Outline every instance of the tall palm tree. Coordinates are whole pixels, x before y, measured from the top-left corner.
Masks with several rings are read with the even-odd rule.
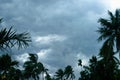
[[[64,71],[62,69],[58,69],[55,76],[57,80],[64,80]]]
[[[98,22],[103,26],[99,28],[98,32],[101,34],[99,38],[98,37],[98,41],[105,40],[104,44],[108,44],[112,46],[112,47],[116,46],[116,52],[119,52],[120,55],[120,11],[118,8],[115,12],[115,14],[112,14],[112,12],[108,11],[108,13],[110,17],[110,19],[108,19],[100,18]]]
[[[75,79],[75,76],[73,72],[74,72],[72,67],[69,65],[66,67],[65,66],[64,75],[66,80],[71,80]]]
[[[35,54],[29,54],[29,61],[27,61],[25,62],[23,67],[25,68],[24,72],[24,76],[26,79],[33,78],[35,80],[39,80],[39,74],[41,74],[43,72],[44,68],[43,64],[40,62],[38,62],[38,56]]]
[[[108,11],[109,17],[110,15],[110,19],[106,19],[100,18],[99,21],[102,26],[98,31],[101,35],[98,39],[100,41],[104,39],[105,41],[101,49],[100,48],[100,52],[99,54],[101,58],[102,56],[102,61],[101,59],[98,63],[98,67],[97,65],[98,70],[95,71],[99,71],[100,75],[99,73],[99,78],[101,78],[103,80],[109,79],[110,80],[118,80],[116,79],[115,79],[115,75],[118,75],[117,71],[118,69],[118,65],[120,64],[118,59],[114,56],[116,52],[119,52],[119,57],[120,55],[120,11],[118,8],[115,12],[115,14],[112,14],[112,12]],[[113,50],[116,48],[116,51]]]
[[[16,31],[12,30],[12,26],[11,28],[7,30],[6,28],[1,29],[0,32],[0,49],[4,49],[14,47],[12,46],[18,45],[18,48],[27,47],[29,43],[30,42],[31,42],[29,35],[30,34],[26,32],[20,33],[16,33]],[[2,21],[2,19],[0,19],[0,24]]]
[[[48,72],[48,69],[45,69],[45,75],[46,73],[45,80],[52,80],[52,79]]]
[[[99,54],[101,55],[99,56],[103,58],[99,61],[98,69],[99,68],[100,69],[99,65],[100,67],[101,65],[103,70],[101,72],[101,78],[103,75],[103,79],[102,80],[104,79],[107,80],[105,79],[114,80],[112,79],[116,80],[118,79],[115,79],[115,75],[119,74],[117,73],[118,67],[120,63],[118,59],[114,56],[115,53],[113,51],[113,47],[109,44],[104,44],[102,48],[101,49]]]

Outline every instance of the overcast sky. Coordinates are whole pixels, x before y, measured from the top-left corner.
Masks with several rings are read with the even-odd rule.
[[[19,55],[19,57],[15,57],[19,60],[24,62],[28,56],[27,53],[33,53],[38,54],[39,58],[39,62],[40,60],[50,71],[50,73],[54,73],[58,68],[63,68],[67,66],[67,65],[71,65],[73,66],[75,71],[81,70],[79,69],[81,68],[77,67],[77,62],[78,58],[83,60],[83,64],[86,64],[88,59],[93,55],[97,55],[102,44],[97,42],[97,39],[99,35],[96,31],[100,26],[98,22],[97,22],[100,17],[108,18],[107,17],[107,11],[109,10],[113,12],[114,12],[115,9],[120,7],[120,0],[0,0],[0,17],[4,18],[2,25],[3,27],[7,27],[14,26],[14,29],[18,31],[19,32],[25,32],[25,31],[29,32],[32,38],[32,42],[28,48],[26,49],[21,50],[17,51],[18,50],[13,50],[14,55]],[[78,75],[79,75],[79,72],[74,72]]]

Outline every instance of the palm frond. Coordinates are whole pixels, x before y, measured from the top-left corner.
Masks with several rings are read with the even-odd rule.
[[[109,40],[108,38],[104,43],[101,49],[100,50],[99,56],[100,54],[100,56],[109,58],[112,54],[113,56],[113,47],[114,43],[113,39]],[[109,54],[108,55],[108,53],[109,53]]]
[[[120,66],[120,62],[118,58],[114,57],[115,62],[119,64]]]
[[[105,27],[109,27],[110,28],[112,26],[110,21],[106,19],[100,18],[98,21],[101,25]]]
[[[98,41],[101,41],[109,38],[113,35],[115,34],[113,34],[111,29],[104,28],[100,28],[96,31],[99,32],[101,34],[99,38],[98,37]]]
[[[29,33],[25,32],[21,33],[16,33],[16,31],[12,30],[12,27],[8,30],[5,28],[0,31],[0,49],[9,48],[14,47],[12,46],[18,45],[18,48],[21,48],[29,46],[29,42],[31,42],[31,38],[29,37]]]
[[[117,10],[116,8],[115,15],[117,19],[120,15],[119,14],[120,10],[118,8]]]
[[[33,62],[37,63],[38,58],[37,54],[35,54],[29,53],[29,60]]]
[[[108,11],[108,13],[110,17],[111,20],[114,20],[115,18],[113,14],[111,13],[113,12]]]

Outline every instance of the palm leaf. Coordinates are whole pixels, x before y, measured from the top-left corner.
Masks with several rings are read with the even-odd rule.
[[[114,20],[115,18],[113,14],[111,13],[113,12],[108,11],[108,13],[110,17],[111,20]]]
[[[12,30],[12,27],[8,30],[5,28],[0,31],[0,49],[10,48],[16,45],[18,45],[18,48],[20,48],[26,47],[30,44],[28,43],[32,41],[31,40],[29,36],[29,33],[23,32],[25,33],[19,33],[19,34],[15,32],[17,31]]]
[[[109,27],[110,28],[112,26],[109,20],[101,18],[97,21],[101,24],[101,25],[105,27]]]

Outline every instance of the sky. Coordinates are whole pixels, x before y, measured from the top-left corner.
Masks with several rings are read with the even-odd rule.
[[[3,18],[2,27],[5,27],[10,28],[12,25],[16,31],[17,29],[17,32],[29,32],[31,36],[32,42],[28,48],[20,50],[13,49],[11,52],[17,60],[18,60],[22,63],[27,60],[28,54],[26,53],[33,53],[38,55],[39,57],[39,61],[41,62],[48,68],[51,75],[54,74],[57,69],[67,67],[65,66],[70,65],[74,68],[76,76],[78,77],[79,76],[79,72],[81,68],[77,66],[78,60],[78,59],[82,59],[84,66],[88,63],[89,58],[93,55],[97,55],[101,46],[101,43],[98,43],[97,39],[99,35],[96,31],[100,25],[97,20],[102,17],[104,18],[108,18],[107,13],[108,9],[109,10],[113,12],[117,9],[120,8],[120,0],[0,0],[0,17],[2,17]]]

